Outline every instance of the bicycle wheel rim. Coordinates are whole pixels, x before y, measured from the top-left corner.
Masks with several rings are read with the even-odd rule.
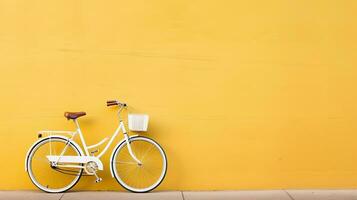
[[[51,155],[60,155],[60,147],[64,147],[68,141],[62,138],[55,137],[53,138],[46,138],[38,142],[31,150],[29,154],[27,163],[28,173],[31,180],[36,187],[43,191],[50,193],[57,193],[66,191],[73,187],[79,180],[84,169],[75,168],[77,169],[67,168],[56,168],[57,170],[53,169],[45,156],[47,147],[51,146]],[[81,154],[79,150],[69,141],[67,149],[64,155],[80,156]],[[71,175],[66,174],[62,172],[56,171],[60,169],[71,170]],[[39,161],[38,163],[34,163],[34,160]]]
[[[156,142],[151,139],[144,137],[136,137],[130,139],[130,143],[133,151],[137,158],[143,162],[142,166],[134,165],[134,161],[129,154],[126,143],[124,142],[116,149],[113,155],[112,164],[113,173],[115,177],[119,184],[129,191],[134,192],[141,193],[150,191],[156,188],[163,180],[166,174],[167,168],[167,159],[165,153],[161,147]],[[150,168],[144,168],[148,166],[148,162],[145,161],[150,160],[151,162],[153,157],[146,155],[146,159],[142,159],[142,155],[138,150],[137,145],[139,141],[144,142],[151,145],[152,149],[156,151],[160,157],[160,162],[155,162],[160,164],[160,170],[155,170],[160,173],[156,173],[149,181],[144,179],[149,177],[144,174],[148,175],[147,170],[150,170]],[[125,166],[126,163],[122,162],[130,162],[131,169]],[[121,153],[126,154],[126,157],[117,156]],[[125,158],[130,160],[121,160]],[[137,171],[141,169],[143,170],[141,172]],[[139,187],[140,185],[146,187]],[[141,153],[148,152],[145,151]]]

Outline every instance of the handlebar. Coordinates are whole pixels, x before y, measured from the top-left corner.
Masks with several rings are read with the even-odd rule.
[[[117,100],[108,100],[107,102],[107,106],[112,106],[116,105],[124,107],[128,106],[127,105],[126,103],[122,103]]]

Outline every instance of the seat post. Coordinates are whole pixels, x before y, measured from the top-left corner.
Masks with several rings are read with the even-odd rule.
[[[73,120],[77,127],[77,131],[75,131],[79,134],[80,138],[81,141],[84,149],[87,156],[89,156],[89,154],[87,146],[85,141],[81,130],[78,122],[77,119],[73,119]]]
[[[77,119],[73,119],[73,121],[75,124],[77,128],[77,130],[80,129],[79,123],[78,123]]]

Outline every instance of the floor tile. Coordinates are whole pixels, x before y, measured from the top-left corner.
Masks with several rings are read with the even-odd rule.
[[[51,194],[39,191],[0,191],[0,200],[59,200],[60,198],[63,194]]]
[[[183,192],[185,200],[291,200],[287,193],[285,191],[279,190],[271,190],[269,191],[217,191],[199,192],[193,191],[195,192]]]
[[[169,191],[171,192],[164,192],[160,191],[147,193],[141,193],[119,192],[101,192],[91,191],[89,192],[69,192],[64,195],[61,200],[95,200],[99,199],[112,200],[119,200],[117,199],[124,200],[182,200],[182,196],[181,192]]]
[[[287,191],[294,200],[357,200],[357,190],[287,190]]]

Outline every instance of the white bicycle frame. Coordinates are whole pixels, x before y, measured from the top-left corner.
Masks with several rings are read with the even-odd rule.
[[[94,161],[98,166],[98,170],[103,170],[102,164],[100,160],[100,159],[107,151],[120,131],[122,131],[124,136],[124,139],[127,144],[128,149],[129,153],[135,161],[139,164],[141,164],[141,161],[136,157],[131,148],[129,140],[129,137],[126,131],[123,121],[120,121],[118,128],[117,128],[109,141],[103,150],[99,155],[95,156],[90,155],[89,150],[99,146],[106,142],[108,139],[108,137],[104,138],[103,140],[96,144],[89,146],[88,147],[84,138],[78,122],[79,121],[75,120],[74,121],[77,127],[76,131],[71,133],[72,137],[67,139],[69,140],[73,140],[76,135],[79,134],[82,145],[84,149],[85,156],[63,156],[65,152],[68,145],[68,143],[65,147],[59,156],[53,156],[51,155],[47,156],[50,162],[51,162],[55,165],[63,167],[72,167],[77,166],[75,167],[83,168],[83,166],[73,165],[59,165],[56,163],[86,163],[92,161]],[[44,133],[43,131],[40,133]]]
[[[103,170],[103,165],[100,159],[107,151],[120,131],[122,131],[124,136],[123,140],[119,142],[119,144],[124,141],[126,142],[129,153],[134,160],[139,164],[142,164],[140,160],[136,157],[132,149],[129,141],[131,137],[135,137],[138,135],[134,135],[129,137],[126,130],[123,122],[120,118],[120,114],[123,108],[122,106],[118,112],[119,120],[119,124],[117,128],[111,137],[109,141],[103,150],[100,154],[96,156],[90,155],[89,150],[99,146],[106,142],[108,139],[108,137],[104,138],[103,140],[96,144],[89,146],[87,146],[77,119],[73,120],[77,128],[75,132],[67,131],[40,131],[39,134],[67,134],[72,137],[68,137],[60,136],[68,141],[66,145],[62,151],[60,155],[53,155],[50,149],[50,155],[46,156],[53,166],[57,166],[71,168],[86,168],[80,165],[75,165],[72,163],[82,163],[84,164],[90,162],[94,162],[98,165],[98,170]],[[69,142],[73,143],[80,151],[84,155],[78,156],[63,156],[69,144]],[[73,141],[74,137],[78,134],[79,135],[84,151]],[[27,165],[26,167],[25,167],[27,172]],[[51,135],[49,138],[51,139]],[[51,140],[50,143],[51,146]]]

